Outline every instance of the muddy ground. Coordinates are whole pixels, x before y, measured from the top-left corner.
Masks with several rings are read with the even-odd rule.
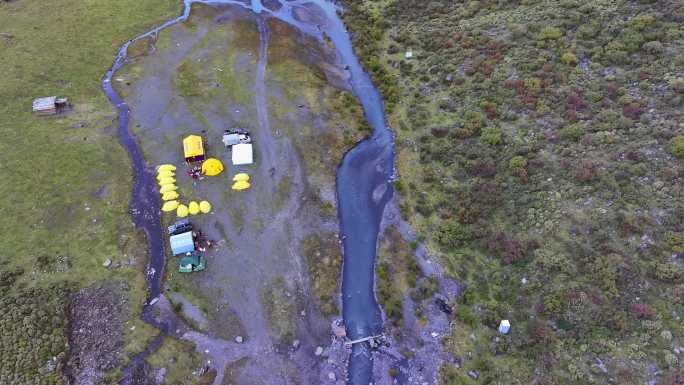
[[[323,314],[321,299],[339,292],[334,275],[328,288],[312,290],[310,277],[316,263],[331,264],[302,254],[302,241],[311,237],[325,239],[337,236],[338,226],[335,213],[334,174],[343,152],[365,134],[356,109],[339,108],[340,100],[347,100],[343,70],[336,61],[333,50],[274,20],[263,19],[238,8],[195,6],[188,21],[163,31],[114,78],[118,88],[131,108],[132,128],[137,135],[149,164],[171,163],[178,166],[177,177],[181,202],[208,200],[214,205],[211,213],[190,218],[217,246],[207,251],[207,271],[193,274],[177,274],[177,257],[168,257],[165,298],[158,305],[179,312],[190,328],[177,329],[178,336],[195,343],[205,365],[217,371],[213,384],[306,384],[339,382],[345,378],[344,354],[327,359],[328,353],[316,354],[317,348],[330,345],[330,322],[338,313],[327,309]],[[207,177],[194,184],[184,171],[181,140],[187,134],[199,134],[204,138],[209,156],[222,160],[227,169],[218,177]],[[255,165],[245,167],[234,167],[220,139],[224,129],[240,127],[250,130],[254,139]],[[244,171],[251,175],[252,188],[239,193],[230,189],[232,175]],[[329,249],[315,256],[340,255],[339,244],[327,242]],[[165,214],[164,222],[174,221],[175,215]],[[167,368],[154,368],[162,378]]]

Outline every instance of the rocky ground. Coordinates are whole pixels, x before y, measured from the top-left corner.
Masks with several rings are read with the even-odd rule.
[[[69,328],[68,339],[70,348],[64,371],[72,385],[88,385],[102,383],[107,373],[113,369],[121,365],[122,361],[124,344],[123,335],[124,324],[130,314],[130,306],[127,302],[126,285],[120,282],[93,286],[82,289],[73,296],[68,310]]]
[[[179,167],[177,176],[181,201],[208,200],[213,204],[212,213],[191,218],[204,234],[217,244],[207,252],[207,271],[189,275],[177,274],[177,259],[170,256],[166,273],[167,295],[157,303],[161,314],[179,312],[184,320],[174,335],[194,343],[204,365],[216,373],[213,383],[329,383],[344,378],[343,347],[329,349],[331,312],[322,313],[320,299],[311,288],[309,261],[325,264],[302,255],[301,241],[312,237],[327,238],[338,231],[334,207],[334,172],[344,149],[361,138],[364,133],[353,124],[359,111],[335,108],[346,92],[328,84],[345,85],[332,50],[273,20],[261,19],[235,7],[194,7],[190,20],[164,31],[116,76],[117,86],[131,108],[132,124],[150,164],[173,163]],[[194,184],[184,173],[181,138],[191,133],[203,135],[209,155],[223,160],[227,170],[217,177],[207,177]],[[251,131],[255,144],[255,166],[233,167],[221,141],[222,130],[239,126]],[[252,188],[243,192],[230,191],[232,175],[244,171],[251,175]],[[330,254],[339,256],[339,245],[334,243]],[[166,215],[164,221],[173,221],[176,215]],[[327,284],[337,293],[337,285]]]

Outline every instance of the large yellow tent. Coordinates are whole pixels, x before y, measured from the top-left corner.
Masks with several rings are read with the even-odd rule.
[[[224,170],[224,166],[220,160],[213,158],[209,158],[202,163],[201,170],[203,174],[210,176],[215,176],[220,174]]]
[[[175,184],[176,181],[175,178],[171,177],[167,177],[160,179],[159,182],[158,182],[160,186],[166,185]]]
[[[164,203],[164,204],[162,207],[162,211],[166,212],[170,212],[171,211],[176,210],[179,205],[179,202],[175,200],[171,200]]]
[[[236,174],[233,178],[233,181],[249,181],[250,179],[249,175],[245,173],[238,173],[240,174]]]
[[[172,184],[165,184],[167,185],[162,185],[159,190],[160,194],[163,194],[168,192],[177,190],[178,188],[176,185]]]
[[[185,160],[190,162],[195,161],[200,161],[204,159],[205,155],[202,138],[197,135],[189,135],[183,139],[183,144],[184,154]]]
[[[205,214],[210,212],[211,210],[211,204],[207,201],[201,201],[199,204],[200,211]]]
[[[235,190],[242,190],[246,189],[250,187],[250,183],[246,181],[237,181],[232,185],[232,189]]]
[[[165,164],[158,166],[157,170],[158,172],[165,171],[175,171],[176,169],[177,168],[173,165],[169,164]]]
[[[182,217],[187,217],[188,213],[188,207],[182,204],[179,204],[177,207],[176,211],[177,217],[184,218]]]
[[[188,211],[190,215],[195,215],[199,213],[200,211],[199,204],[195,201],[191,201],[188,205]]]

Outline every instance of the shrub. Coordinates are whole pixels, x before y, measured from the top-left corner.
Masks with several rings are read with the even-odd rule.
[[[524,169],[527,167],[527,160],[525,157],[521,156],[513,156],[509,161],[509,167],[511,170]]]
[[[630,313],[635,317],[639,319],[648,319],[652,318],[655,314],[652,308],[648,305],[644,303],[635,303],[630,306]]]
[[[502,143],[502,131],[497,127],[493,126],[491,127],[487,127],[482,130],[480,137],[480,141],[486,144],[493,146],[498,145]]]
[[[684,93],[684,78],[673,78],[668,81],[669,86],[675,91],[679,93]]]
[[[658,41],[652,41],[645,43],[642,47],[643,50],[651,54],[658,54],[662,53],[664,49],[663,44]]]
[[[576,142],[581,139],[585,132],[585,127],[581,124],[572,124],[565,127],[560,130],[560,135],[562,138]]]
[[[556,40],[562,37],[562,31],[558,28],[549,26],[542,29],[539,34],[538,39],[541,40],[547,41],[552,40]]]
[[[684,158],[684,135],[680,135],[671,139],[669,143],[669,148],[671,153],[675,156],[679,158]]]
[[[463,119],[464,123],[460,134],[464,137],[470,137],[475,135],[479,133],[482,127],[483,123],[483,116],[477,111],[468,110],[464,112]]]
[[[453,219],[445,222],[441,227],[436,234],[436,241],[441,245],[450,248],[456,248],[461,247],[468,241],[472,240],[472,234],[469,227]]]
[[[572,53],[566,53],[561,56],[561,62],[569,66],[575,66],[578,64],[578,60],[576,56]]]

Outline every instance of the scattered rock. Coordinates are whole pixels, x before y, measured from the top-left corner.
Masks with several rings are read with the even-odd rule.
[[[342,320],[338,319],[333,321],[332,326],[332,330],[334,335],[338,338],[342,338],[346,337],[346,330],[343,323],[342,324]]]
[[[315,355],[317,356],[321,356],[324,350],[323,348],[324,347],[318,346],[315,351]]]
[[[106,268],[109,268],[112,264],[112,260],[108,258],[106,258],[103,263],[102,266]]]
[[[243,337],[241,336],[236,336],[235,338],[235,342],[240,344],[243,343]]]

